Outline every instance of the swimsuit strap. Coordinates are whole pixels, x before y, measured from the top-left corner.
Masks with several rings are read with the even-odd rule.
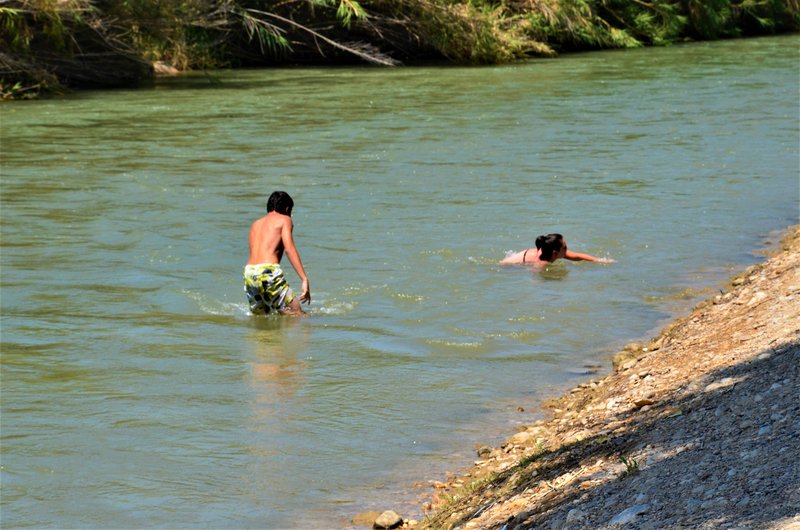
[[[525,259],[527,252],[531,249],[526,249],[523,254],[522,264],[523,263],[525,263]]]

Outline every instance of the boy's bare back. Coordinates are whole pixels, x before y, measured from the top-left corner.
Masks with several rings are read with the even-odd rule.
[[[280,262],[284,252],[284,230],[291,234],[292,222],[290,217],[273,211],[255,221],[251,227],[249,237],[250,256],[246,264],[276,264]]]

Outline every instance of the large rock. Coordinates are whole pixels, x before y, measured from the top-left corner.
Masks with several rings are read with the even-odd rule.
[[[395,511],[387,510],[380,514],[380,516],[374,521],[373,528],[380,530],[397,528],[403,524],[403,519]]]

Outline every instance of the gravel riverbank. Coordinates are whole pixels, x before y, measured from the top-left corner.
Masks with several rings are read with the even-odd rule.
[[[614,358],[614,373],[575,388],[562,397],[544,403],[549,416],[511,437],[499,448],[480,448],[474,467],[439,484],[426,508],[428,515],[416,528],[511,529],[711,528],[800,529],[800,225],[789,229],[778,254],[733,278],[728,291],[698,305],[688,316],[676,320],[648,344],[630,345]]]

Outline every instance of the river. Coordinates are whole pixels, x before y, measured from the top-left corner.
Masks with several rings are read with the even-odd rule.
[[[76,93],[62,98],[0,105],[2,241],[2,526],[6,528],[342,528],[355,512],[399,507],[414,481],[440,479],[474,460],[474,443],[495,443],[535,417],[539,400],[607,369],[615,348],[653,333],[674,316],[715,291],[730,274],[760,259],[755,252],[784,227],[798,222],[800,36],[791,36],[573,55],[499,67],[299,68],[213,72],[165,80],[141,89]],[[248,315],[241,279],[249,224],[264,212],[266,197],[278,188],[294,196],[295,239],[312,285],[308,319]],[[571,249],[615,259],[613,264],[559,262],[542,272],[496,265],[507,252],[532,246],[537,234],[562,232]],[[299,288],[297,277],[285,262],[289,283]]]

